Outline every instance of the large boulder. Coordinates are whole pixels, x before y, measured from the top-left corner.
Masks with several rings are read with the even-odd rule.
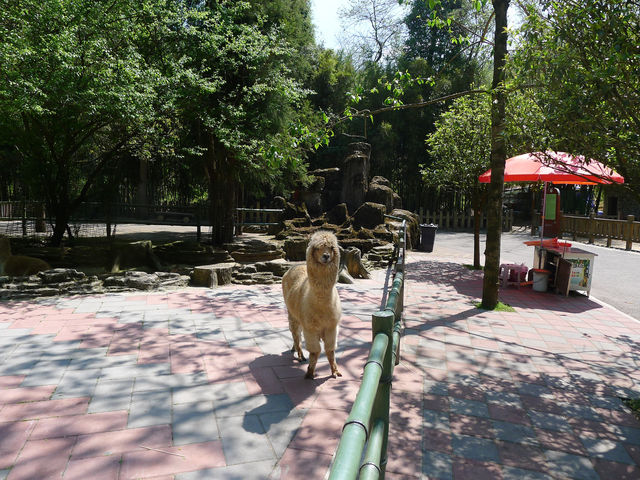
[[[264,241],[257,238],[250,238],[238,237],[234,243],[224,244],[225,248],[230,254],[234,261],[238,262],[247,263],[261,262],[281,258],[284,256],[282,249],[277,245],[273,243]]]
[[[365,200],[366,193],[368,188],[368,179],[370,164],[370,145],[362,142],[349,145],[352,149],[352,153],[345,158],[342,169],[343,179],[341,199],[347,206],[350,212],[356,210]]]
[[[304,203],[310,215],[315,216],[320,215],[323,211],[322,194],[325,184],[325,178],[321,176],[313,176],[313,182],[301,194],[301,199]]]
[[[114,243],[112,249],[112,261],[110,271],[113,273],[129,268],[138,268],[145,267],[156,271],[161,269],[161,264],[159,258],[154,254],[152,241],[146,240],[144,241],[122,243]]]
[[[367,228],[372,229],[381,224],[385,224],[385,217],[386,209],[385,205],[371,202],[365,202],[353,213],[353,225],[357,228]]]
[[[189,265],[199,265],[229,262],[233,262],[233,259],[226,250],[213,247],[209,245],[205,245],[195,242],[178,241],[161,245],[154,248],[154,252],[164,263],[172,265],[180,264]]]
[[[201,286],[209,288],[214,288],[219,285],[231,284],[234,269],[237,265],[234,263],[221,263],[223,264],[204,265],[195,267],[191,275],[191,283],[195,286]]]
[[[391,214],[392,216],[401,218],[407,221],[407,248],[410,249],[416,248],[419,242],[419,219],[416,214],[407,210],[398,209],[394,209]],[[387,219],[387,223],[392,229],[397,231],[401,227],[401,222],[389,219]]]
[[[332,208],[329,212],[328,210],[326,217],[328,222],[334,225],[342,225],[347,222],[349,218],[348,213],[347,205],[344,203],[340,203]]]
[[[394,193],[392,189],[388,186],[376,183],[371,182],[365,198],[367,202],[375,203],[384,205],[387,213],[392,211],[394,207]],[[381,177],[374,177],[377,178],[383,178]]]
[[[335,167],[335,168],[320,169],[309,172],[312,175],[316,177],[322,177],[324,180],[324,186],[321,197],[322,207],[322,211],[326,212],[330,210],[341,201],[342,185],[342,174],[339,168]]]
[[[302,261],[306,260],[306,250],[308,245],[309,239],[307,236],[297,235],[293,235],[285,239],[284,245],[285,257],[288,261]]]

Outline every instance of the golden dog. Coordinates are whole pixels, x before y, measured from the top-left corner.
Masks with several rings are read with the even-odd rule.
[[[330,365],[332,376],[342,376],[335,360],[335,353],[337,342],[338,328],[341,316],[341,305],[336,286],[340,264],[340,256],[337,239],[333,233],[326,231],[318,231],[311,236],[306,252],[306,264],[293,267],[286,272],[282,280],[283,295],[288,311],[289,326],[293,339],[293,351],[297,352],[299,361],[305,361],[301,346],[301,331],[304,335],[306,347],[309,352],[309,364],[305,378],[314,378],[316,364],[321,350],[320,341],[324,342],[324,348]]]

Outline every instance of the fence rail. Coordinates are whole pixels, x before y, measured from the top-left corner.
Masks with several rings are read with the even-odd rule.
[[[472,231],[474,227],[474,214],[470,211],[459,212],[457,211],[450,212],[441,210],[437,211],[431,211],[420,208],[418,212],[420,223],[427,224],[437,224],[440,230],[461,231]],[[503,213],[503,231],[510,231],[513,225],[513,219],[514,215],[512,209],[506,209]],[[480,229],[487,229],[487,214],[482,213],[480,223]]]
[[[361,384],[349,416],[344,425],[342,435],[329,476],[329,480],[375,479],[384,478],[387,461],[387,447],[389,431],[389,411],[391,387],[394,367],[399,361],[399,355],[402,326],[402,315],[404,299],[404,280],[406,245],[406,221],[402,220],[402,230],[394,254],[394,263],[389,265],[382,302],[379,311],[372,315],[372,346],[365,366]],[[393,271],[393,281],[389,292],[389,277]]]
[[[631,250],[634,242],[640,242],[640,222],[635,221],[634,215],[629,215],[626,220],[619,220],[602,218],[598,218],[593,215],[589,217],[584,217],[565,215],[562,218],[562,230],[563,234],[568,234],[574,237],[588,237],[589,243],[593,243],[595,238],[607,238],[607,246],[611,246],[611,241],[614,239],[626,241],[626,250]]]

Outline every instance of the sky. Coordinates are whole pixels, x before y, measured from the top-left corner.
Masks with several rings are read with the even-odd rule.
[[[337,12],[340,7],[346,6],[347,0],[312,0],[312,17],[316,33],[316,39],[318,43],[323,43],[326,48],[338,49],[340,46],[336,36],[340,30],[340,22],[338,18]]]

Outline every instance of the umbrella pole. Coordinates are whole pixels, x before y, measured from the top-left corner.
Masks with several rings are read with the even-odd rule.
[[[540,236],[539,260],[539,268],[543,269],[544,267],[542,264],[542,253],[544,234],[544,230],[546,206],[547,182],[545,181],[543,184],[543,197],[541,217]]]

